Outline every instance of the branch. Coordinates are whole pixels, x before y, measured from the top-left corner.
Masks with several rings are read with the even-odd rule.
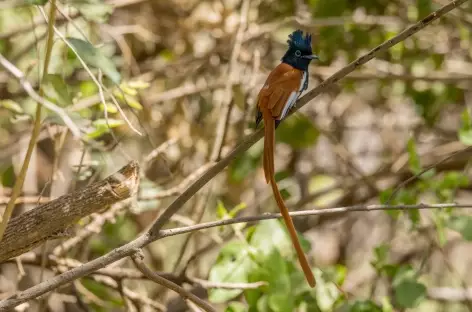
[[[131,257],[133,261],[139,270],[151,280],[158,284],[163,286],[176,292],[184,299],[190,300],[205,311],[210,312],[217,312],[214,308],[206,302],[195,295],[186,290],[182,287],[172,282],[157,274],[150,269],[146,266],[143,260],[144,256],[143,252],[140,250]]]
[[[325,215],[354,212],[365,211],[388,210],[407,210],[430,209],[459,208],[472,208],[472,204],[456,204],[452,203],[434,204],[422,204],[408,205],[361,205],[341,207],[317,209],[298,211],[289,213],[292,218],[306,216]],[[156,239],[183,234],[210,228],[240,223],[256,222],[258,221],[281,218],[281,213],[266,213],[258,216],[248,216],[214,221],[177,228],[160,231],[159,235]]]
[[[427,290],[427,295],[429,299],[445,302],[464,302],[472,300],[472,288],[463,289],[459,288],[441,287],[436,288],[431,288]]]
[[[209,181],[226,167],[233,160],[235,156],[247,150],[259,140],[263,135],[263,128],[247,137],[228,155],[222,159],[212,167],[196,181],[172,203],[156,221],[148,232],[140,236],[131,242],[112,251],[77,268],[61,274],[28,289],[11,296],[0,302],[0,311],[6,311],[22,303],[53,290],[76,279],[89,274],[112,263],[130,255],[134,254],[136,250],[150,243],[159,237],[162,226],[198,191]],[[298,109],[305,105],[319,94],[344,77],[348,74],[367,62],[378,54],[385,51],[392,46],[414,34],[456,7],[468,0],[451,1],[451,2],[410,27],[398,35],[375,48],[367,54],[362,56],[339,71],[302,97],[298,103]]]
[[[136,192],[139,179],[139,168],[137,162],[131,162],[116,173],[101,181],[93,184],[84,189],[60,197],[54,200],[22,214],[10,220],[3,239],[0,243],[0,262],[19,255],[30,250],[48,240],[56,238],[69,227],[74,224],[82,218],[105,208],[110,205],[130,197]]]

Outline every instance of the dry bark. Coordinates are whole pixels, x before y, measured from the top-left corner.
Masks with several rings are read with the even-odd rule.
[[[63,236],[63,233],[82,218],[94,213],[102,210],[115,203],[119,202],[132,196],[136,193],[139,182],[139,166],[137,162],[132,161],[112,175],[101,181],[95,183],[85,188],[60,197],[26,212],[10,220],[3,239],[0,243],[0,263],[11,258],[22,254],[38,246],[46,241]]]

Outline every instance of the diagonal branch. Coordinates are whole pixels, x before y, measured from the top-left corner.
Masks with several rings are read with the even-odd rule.
[[[77,268],[52,278],[35,286],[11,296],[0,302],[0,311],[6,311],[22,303],[53,290],[74,280],[95,271],[123,258],[134,254],[136,250],[150,243],[158,238],[162,227],[185,203],[209,181],[226,167],[233,160],[235,156],[247,150],[261,138],[263,134],[263,130],[261,129],[245,138],[242,143],[238,146],[228,155],[222,159],[212,167],[175,200],[155,222],[149,232],[142,235],[129,243],[114,250]],[[298,108],[302,107],[333,84],[373,58],[380,53],[385,51],[392,46],[414,34],[453,9],[467,1],[468,0],[456,0],[449,3],[426,17],[391,39],[385,42],[368,53],[362,56],[339,71],[302,97],[298,103]]]
[[[132,259],[136,266],[143,274],[156,283],[174,291],[178,293],[182,298],[190,300],[205,311],[208,312],[216,312],[216,310],[209,304],[195,295],[169,280],[154,272],[145,265],[144,260],[144,255],[141,249],[132,256]]]

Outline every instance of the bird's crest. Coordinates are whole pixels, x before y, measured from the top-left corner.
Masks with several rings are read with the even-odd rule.
[[[289,44],[289,48],[293,48],[308,51],[311,53],[311,40],[312,36],[308,32],[304,37],[303,35],[303,31],[301,30],[297,30],[295,31],[289,35],[289,38],[287,42]]]

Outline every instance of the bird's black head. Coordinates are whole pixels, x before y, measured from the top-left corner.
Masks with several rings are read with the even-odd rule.
[[[306,71],[310,63],[314,59],[318,59],[318,56],[312,54],[311,39],[311,34],[307,33],[304,38],[303,31],[297,30],[289,35],[289,39],[287,42],[289,46],[287,51],[283,57],[282,62],[286,63],[298,69]]]

